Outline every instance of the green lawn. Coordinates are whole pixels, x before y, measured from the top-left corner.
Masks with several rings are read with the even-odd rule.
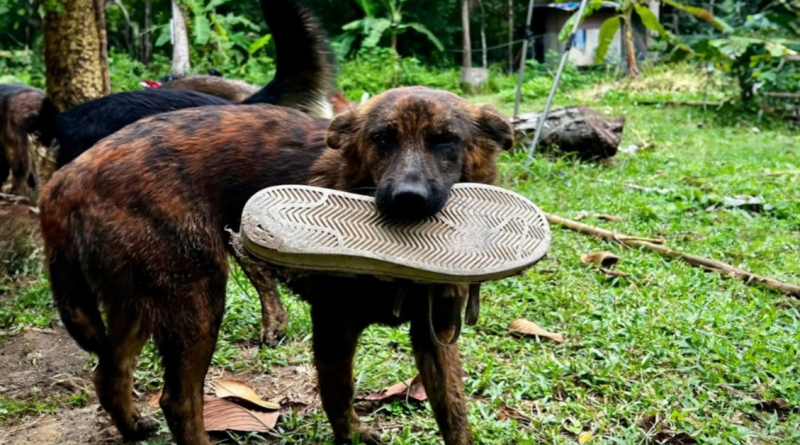
[[[800,444],[800,304],[798,300],[710,273],[649,253],[624,248],[555,227],[550,256],[524,276],[484,286],[483,311],[477,327],[466,327],[460,343],[466,369],[470,419],[478,444],[574,444],[582,432],[592,433],[591,444],[689,443],[686,434],[705,444]],[[624,145],[649,143],[650,148],[634,155],[621,154],[607,164],[579,163],[569,159],[537,156],[526,171],[523,152],[501,156],[502,184],[529,197],[544,210],[572,219],[583,210],[619,216],[624,221],[606,222],[588,218],[584,222],[633,235],[664,238],[670,247],[722,260],[757,273],[796,283],[800,280],[800,136],[781,125],[760,126],[751,116],[720,123],[711,110],[624,105],[624,100],[599,99],[592,105],[604,113],[627,116]],[[229,286],[228,310],[214,365],[230,371],[264,371],[311,363],[308,307],[291,295],[283,295],[290,314],[289,337],[277,348],[242,354],[259,336],[259,305],[254,292],[237,271]],[[415,375],[406,329],[372,328],[363,337],[357,359],[357,385],[360,392],[371,392]],[[363,420],[382,424],[388,441],[395,444],[436,444],[436,425],[427,406],[399,401],[365,412]],[[13,332],[23,325],[46,325],[53,313],[44,281],[40,278],[0,302],[0,329]],[[324,443],[332,438],[323,414],[318,410],[299,418],[284,418],[274,435],[266,436],[269,443]],[[563,344],[508,336],[507,323],[523,316],[548,329],[566,333],[568,341]],[[580,254],[609,249],[623,258],[617,268],[632,275],[628,278],[609,278],[579,261]],[[147,349],[137,375],[137,389],[149,393],[159,388],[158,367],[152,348]],[[769,206],[758,211],[724,207],[724,198],[738,195],[760,196]],[[36,408],[20,411],[14,400],[0,400],[0,419],[17,423],[20,416],[32,416]],[[497,416],[505,405],[527,414],[527,421]],[[663,191],[659,193],[628,188],[626,183]],[[767,410],[773,400],[785,402],[784,409]],[[511,104],[484,96],[508,111]],[[241,443],[259,442],[258,437],[238,438]],[[528,110],[539,109],[540,101],[525,105]],[[575,97],[561,96],[562,104],[574,102]],[[767,175],[778,170],[796,170],[785,174]]]

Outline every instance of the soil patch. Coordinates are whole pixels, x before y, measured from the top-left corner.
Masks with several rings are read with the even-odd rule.
[[[72,395],[92,387],[91,373],[87,368],[89,354],[79,348],[61,326],[51,329],[26,329],[20,334],[13,337],[6,337],[0,349],[0,397],[22,401],[38,399],[42,400],[62,395]]]

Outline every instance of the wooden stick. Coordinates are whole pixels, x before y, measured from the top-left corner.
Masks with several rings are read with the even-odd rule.
[[[741,280],[750,285],[761,285],[790,296],[800,297],[800,286],[784,283],[774,278],[761,276],[723,262],[674,250],[662,245],[657,244],[638,238],[581,223],[563,218],[557,215],[545,213],[549,223],[561,226],[571,230],[621,244],[630,247],[637,247],[656,252],[667,257],[681,260],[692,266],[716,272],[724,276]]]

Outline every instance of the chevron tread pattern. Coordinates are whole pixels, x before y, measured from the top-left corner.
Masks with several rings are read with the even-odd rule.
[[[263,190],[251,198],[244,210],[242,231],[244,236],[257,245],[282,252],[301,254],[310,262],[314,255],[323,254],[366,258],[447,275],[477,275],[530,266],[544,256],[550,243],[550,229],[542,212],[526,198],[501,188],[477,184],[457,184],[452,189],[450,198],[441,212],[422,221],[398,222],[387,219],[378,214],[372,198],[343,192],[306,186],[281,186]]]

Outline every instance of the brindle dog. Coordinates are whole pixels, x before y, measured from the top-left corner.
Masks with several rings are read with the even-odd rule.
[[[226,228],[238,228],[245,201],[260,189],[281,184],[308,184],[348,191],[374,190],[381,213],[420,218],[440,211],[453,184],[459,182],[493,183],[497,177],[496,154],[512,145],[512,128],[492,107],[472,105],[450,93],[418,87],[391,90],[329,121],[286,108],[266,105],[214,107],[184,110],[144,119],[112,135],[59,172],[44,189],[39,204],[52,290],[63,322],[79,346],[100,356],[94,379],[101,403],[126,439],[142,439],[151,429],[134,407],[131,396],[134,362],[147,338],[152,335],[161,353],[164,366],[164,388],[160,403],[174,438],[178,444],[209,444],[203,428],[203,382],[212,357],[224,309],[229,239]],[[357,431],[366,443],[380,443],[379,435],[360,427],[353,409],[353,358],[360,333],[373,322],[397,325],[410,320],[414,354],[446,445],[471,444],[457,346],[444,347],[429,334],[427,286],[386,282],[367,277],[305,276],[289,282],[290,287],[311,304],[314,352],[321,398],[338,443],[350,443]],[[465,297],[465,288],[437,285],[432,319],[441,342],[452,337]],[[392,312],[401,285],[407,292],[399,317]]]

